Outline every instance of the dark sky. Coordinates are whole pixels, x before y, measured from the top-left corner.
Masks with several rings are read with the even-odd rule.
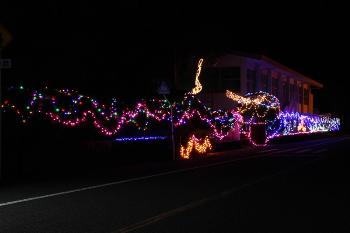
[[[70,1],[66,3],[59,0],[46,1],[10,1],[0,7],[0,21],[15,35],[10,47],[4,52],[13,59],[14,67],[10,75],[12,82],[20,81],[30,84],[48,83],[54,86],[72,86],[83,90],[117,96],[132,92],[131,87],[140,93],[151,86],[152,80],[171,76],[175,49],[179,57],[191,54],[203,56],[231,50],[237,50],[264,54],[325,84],[324,90],[318,94],[318,103],[321,110],[346,113],[345,107],[350,99],[348,89],[344,84],[346,61],[340,56],[349,52],[346,31],[348,27],[345,17],[346,8],[331,1],[322,0],[318,1],[268,1],[148,1],[144,2],[136,0],[112,1]],[[339,103],[335,104],[333,99],[338,99]]]

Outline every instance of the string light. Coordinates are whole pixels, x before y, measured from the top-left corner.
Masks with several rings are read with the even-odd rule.
[[[191,154],[192,154],[193,150],[197,151],[200,154],[204,154],[211,150],[212,150],[212,145],[210,141],[208,136],[205,137],[204,140],[201,140],[195,137],[195,135],[192,135],[186,145],[186,147],[181,145],[180,150],[180,157],[184,159],[189,159]]]
[[[53,90],[46,88],[43,90],[28,90],[27,94],[22,93],[20,98],[16,95],[14,98],[17,102],[28,103],[24,106],[22,111],[18,111],[17,105],[10,104],[8,99],[0,108],[14,110],[15,107],[17,115],[25,122],[34,115],[42,115],[46,116],[55,122],[70,127],[75,127],[84,123],[91,121],[95,128],[102,134],[109,136],[118,134],[125,126],[130,125],[134,126],[139,130],[144,131],[148,130],[150,126],[161,123],[170,123],[171,119],[171,115],[170,108],[173,107],[173,121],[175,127],[180,127],[189,123],[194,119],[199,119],[211,129],[210,136],[220,139],[226,136],[234,125],[239,114],[220,110],[215,111],[205,106],[198,98],[191,94],[186,94],[182,102],[171,105],[165,100],[160,100],[154,99],[147,101],[141,101],[135,104],[133,108],[125,107],[118,107],[116,99],[113,98],[111,104],[101,104],[96,100],[88,96],[82,95],[76,91],[67,89]],[[13,91],[17,89],[12,87],[9,89]]]
[[[304,116],[303,118],[302,116],[301,121],[298,125],[297,130],[298,128],[298,132],[306,132],[307,129],[305,124],[304,121]]]
[[[226,90],[226,97],[241,104],[247,104],[251,102],[251,100],[249,100],[249,99],[239,95],[235,93],[228,90]]]
[[[258,121],[265,121],[265,119],[269,114],[271,118],[273,118],[280,113],[280,104],[278,98],[268,93],[260,91],[255,93],[247,93],[244,97],[227,90],[226,93],[227,98],[231,99],[239,104],[238,108],[238,112],[244,115],[246,115],[250,118],[256,117]]]
[[[200,72],[201,74],[202,64],[204,60],[202,59],[200,59],[197,66],[197,70],[195,78],[195,87],[193,88],[191,93],[194,95],[196,95],[201,92],[202,88],[202,86],[199,80]]]
[[[323,132],[336,131],[340,129],[340,122],[339,118],[333,118],[329,116],[322,116],[307,114],[280,112],[280,103],[276,97],[265,92],[249,93],[243,97],[228,90],[226,92],[226,96],[239,104],[238,111],[242,116],[244,120],[243,126],[247,126],[241,128],[242,133],[248,138],[253,145],[260,146],[266,146],[269,140],[276,137],[301,134],[305,134]],[[252,140],[251,125],[265,125],[266,139],[264,143],[258,144]]]
[[[128,142],[133,141],[131,142],[142,141],[153,141],[164,140],[168,138],[165,136],[147,136],[145,137],[130,137],[116,138],[115,141],[122,142]]]
[[[35,115],[43,115],[64,126],[75,127],[90,120],[98,131],[107,136],[117,135],[126,125],[134,125],[138,130],[147,131],[152,123],[171,123],[171,109],[173,109],[173,121],[175,129],[184,126],[196,119],[207,125],[210,131],[202,143],[194,135],[188,140],[187,147],[181,146],[180,153],[181,158],[189,158],[193,150],[201,154],[212,148],[209,137],[221,140],[228,135],[230,131],[236,127],[240,127],[243,135],[247,136],[253,145],[258,145],[252,140],[251,125],[265,125],[266,131],[266,141],[261,145],[266,145],[272,138],[290,135],[315,133],[320,132],[336,131],[340,129],[340,119],[331,117],[296,113],[280,112],[280,103],[276,97],[265,92],[249,93],[243,97],[228,90],[226,92],[227,97],[238,103],[237,111],[213,110],[205,106],[196,96],[203,88],[199,80],[203,59],[199,59],[194,86],[191,93],[186,93],[182,102],[170,105],[168,101],[154,99],[147,101],[139,101],[133,108],[117,105],[117,100],[113,98],[111,104],[101,104],[94,98],[80,94],[76,91],[67,89],[51,90],[47,87],[43,90],[36,90],[32,91],[21,86],[8,88],[10,91],[18,90],[17,94],[26,99],[19,104],[14,104],[8,98],[0,106],[3,111],[10,110],[16,113],[23,123],[27,123],[29,119]],[[137,141],[164,140],[161,136],[115,138],[116,141]],[[20,99],[17,95],[15,99]]]
[[[340,129],[340,119],[334,117],[323,115],[306,114],[302,114],[295,112],[290,113],[288,112],[282,112],[279,117],[279,123],[277,127],[271,126],[268,130],[269,133],[268,138],[269,139],[276,137],[301,134],[306,134],[322,132],[326,132],[339,131]]]

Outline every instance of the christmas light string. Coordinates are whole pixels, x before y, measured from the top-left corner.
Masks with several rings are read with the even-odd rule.
[[[195,96],[190,94],[186,94],[183,101],[170,106],[167,100],[159,100],[153,99],[149,101],[140,101],[131,109],[127,107],[118,108],[116,99],[112,99],[111,103],[107,104],[101,104],[96,100],[88,96],[82,95],[75,91],[66,89],[56,90],[36,90],[32,91],[28,90],[26,96],[23,89],[10,88],[13,91],[19,91],[30,100],[22,101],[26,103],[21,112],[16,105],[12,104],[7,99],[1,106],[2,109],[10,109],[15,112],[21,118],[23,122],[28,122],[29,118],[35,115],[45,115],[53,121],[69,127],[75,127],[89,120],[91,120],[95,128],[99,130],[103,135],[112,136],[117,134],[127,125],[133,125],[139,130],[146,131],[151,123],[170,122],[170,107],[173,107],[174,115],[174,126],[179,127],[188,123],[194,118],[198,118],[203,122],[207,123],[212,130],[211,137],[215,137],[221,139],[226,136],[236,121],[237,114],[220,110],[214,111],[207,107]]]
[[[268,114],[273,114],[278,116],[280,109],[280,104],[278,99],[274,96],[268,93],[260,91],[260,92],[246,94],[244,97],[236,94],[228,90],[226,92],[226,97],[240,104],[237,107],[239,113],[243,115],[247,114],[251,118],[255,117],[258,121],[261,120],[265,120]]]
[[[189,159],[194,150],[195,151],[199,154],[205,154],[209,151],[212,150],[212,145],[210,141],[208,136],[207,136],[202,140],[195,137],[197,136],[193,135],[189,138],[189,139],[186,145],[186,146],[181,145],[180,150],[180,157],[184,159]]]
[[[201,58],[198,63],[197,68],[197,70],[195,78],[195,86],[192,90],[191,94],[195,95],[201,92],[202,88],[202,86],[199,80],[200,72],[201,74],[202,64],[204,60]]]
[[[147,141],[154,141],[165,140],[168,138],[165,136],[143,136],[141,137],[128,137],[116,138],[115,141],[120,142],[128,142],[132,141],[130,142]]]
[[[160,100],[140,101],[132,108],[118,108],[116,99],[112,99],[111,104],[101,104],[96,100],[90,97],[80,94],[76,91],[65,89],[50,91],[46,88],[43,90],[35,90],[31,92],[29,100],[26,105],[21,108],[17,105],[13,104],[10,100],[6,100],[0,105],[3,110],[8,109],[16,113],[23,123],[27,123],[32,116],[40,114],[49,117],[52,121],[60,123],[65,126],[75,127],[91,119],[96,129],[106,136],[110,136],[118,134],[125,125],[133,125],[139,130],[146,131],[151,122],[170,122],[170,104],[165,100]],[[193,118],[197,118],[206,123],[211,130],[210,137],[222,140],[236,125],[235,124],[243,122],[248,128],[241,127],[242,132],[251,140],[251,125],[260,123],[266,125],[266,133],[267,137],[265,144],[272,138],[291,135],[321,132],[336,131],[340,129],[340,119],[327,116],[322,116],[306,114],[283,112],[276,116],[275,114],[279,111],[279,104],[276,99],[267,96],[263,93],[250,94],[242,98],[235,94],[228,92],[228,96],[233,97],[232,99],[244,104],[237,109],[242,115],[236,112],[230,112],[219,110],[214,111],[204,105],[196,96],[189,93],[185,95],[182,103],[176,103],[172,106],[174,110],[174,126],[179,127],[188,124]],[[23,94],[27,91],[21,86],[10,90],[16,90]],[[57,102],[61,101],[67,103],[65,107]],[[261,107],[263,112],[258,112]],[[269,113],[272,108],[273,114]]]
[[[226,97],[238,103],[237,111],[212,110],[203,104],[196,95],[201,92],[202,86],[199,80],[204,59],[200,59],[197,65],[197,71],[195,77],[195,86],[192,91],[184,95],[183,100],[179,103],[170,104],[166,99],[141,100],[131,107],[123,105],[114,98],[110,103],[102,104],[94,98],[80,94],[76,90],[64,89],[52,90],[47,87],[41,90],[29,90],[22,86],[8,88],[15,93],[12,100],[23,100],[18,103],[11,102],[9,97],[0,106],[3,111],[10,110],[16,113],[23,123],[27,123],[31,117],[42,115],[47,117],[53,121],[69,127],[75,127],[86,122],[92,122],[95,128],[102,134],[106,136],[113,136],[119,134],[128,126],[132,126],[141,131],[146,131],[154,124],[169,123],[173,120],[174,128],[179,128],[197,120],[207,125],[210,130],[202,143],[194,134],[190,137],[186,148],[181,146],[180,156],[187,159],[194,150],[200,153],[212,147],[208,138],[221,140],[225,137],[236,127],[240,127],[242,134],[247,136],[253,145],[258,145],[252,139],[252,126],[260,125],[265,127],[266,140],[262,145],[266,145],[272,138],[290,135],[334,131],[340,130],[340,122],[339,118],[306,114],[281,112],[278,98],[266,92],[247,93],[244,97],[227,90]],[[165,140],[163,136],[142,136],[138,137],[117,137],[115,141],[138,141]]]
[[[340,119],[328,116],[283,112],[280,111],[280,105],[278,99],[274,96],[265,92],[248,93],[244,97],[227,90],[226,93],[226,97],[238,103],[238,112],[242,115],[243,121],[241,131],[243,135],[247,136],[247,137],[253,145],[265,146],[273,138],[290,135],[307,134],[322,132],[340,131]],[[252,140],[251,127],[253,125],[260,125],[265,125],[266,138],[265,142],[261,144],[257,144]]]
[[[272,138],[291,135],[304,134],[308,134],[320,132],[331,132],[340,130],[340,119],[334,117],[323,115],[306,114],[302,114],[295,112],[290,113],[288,112],[282,112],[279,117],[279,125],[276,129],[272,130],[270,134],[268,135],[268,139],[272,139]]]

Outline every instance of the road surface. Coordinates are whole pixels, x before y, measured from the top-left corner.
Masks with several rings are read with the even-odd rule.
[[[127,232],[299,232],[350,232],[350,197],[348,176],[350,172],[348,154],[350,147],[350,136],[341,136],[307,141],[278,144],[262,148],[244,148],[230,151],[213,153],[206,159],[194,161],[165,162],[157,165],[151,164],[126,169],[112,175],[95,178],[33,182],[22,184],[7,185],[0,188],[0,233],[77,233],[104,232],[108,233]]]

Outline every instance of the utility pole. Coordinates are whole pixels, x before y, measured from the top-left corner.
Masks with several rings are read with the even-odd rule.
[[[171,134],[172,152],[172,157],[174,161],[176,158],[175,144],[174,133],[173,113],[173,107],[171,103],[167,98],[166,95],[171,93],[170,92],[169,88],[166,83],[167,82],[162,81],[158,89],[158,94],[162,94],[164,98],[168,103],[170,107],[170,114],[171,120],[170,118],[171,124]]]
[[[173,107],[169,100],[168,101],[170,105],[171,122],[171,132],[172,148],[172,157],[174,161],[176,158],[175,143],[174,134],[174,130],[173,115]],[[164,96],[166,99],[165,95]]]
[[[172,150],[172,159],[175,160],[176,160],[176,153],[175,146],[174,131],[173,114],[173,107],[171,103],[167,98],[165,94],[163,95],[165,99],[169,104],[170,106],[170,114],[171,120],[170,118],[171,124],[171,134]]]

